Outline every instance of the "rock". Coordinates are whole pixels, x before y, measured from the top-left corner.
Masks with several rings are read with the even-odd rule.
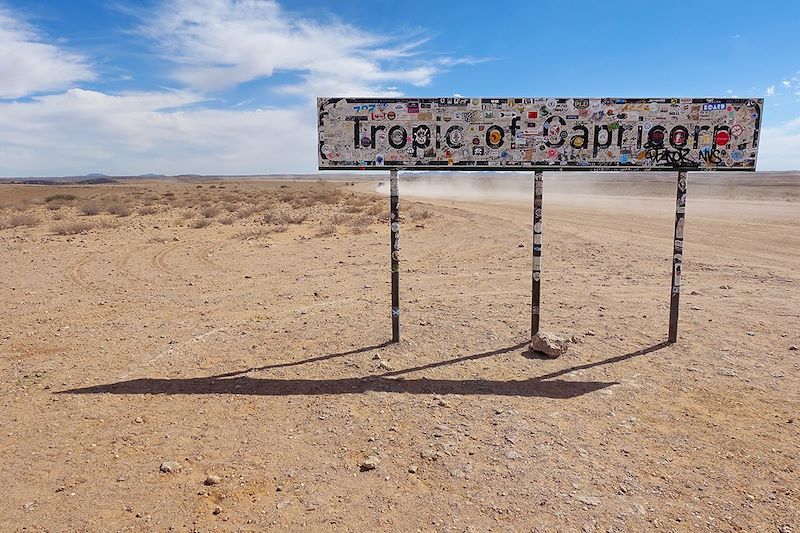
[[[792,533],[792,529],[790,525],[786,524],[782,525],[778,528],[778,533]]]
[[[389,371],[393,370],[392,366],[386,361],[382,360],[381,360],[379,364],[379,368],[384,370]]]
[[[690,295],[695,295],[693,296],[701,295],[701,293],[695,290],[691,291]]]
[[[219,506],[216,506],[213,511],[214,516],[215,515],[217,515],[221,514],[222,510],[223,509]]]
[[[212,474],[208,474],[204,482],[205,485],[209,486],[216,485],[222,482],[222,478],[219,476]]]
[[[505,457],[510,460],[515,460],[521,458],[520,454],[515,451],[511,450],[510,450],[505,453]]]
[[[790,345],[788,349],[790,350],[788,351],[796,351],[798,350],[798,346],[796,345]]]
[[[164,461],[160,466],[160,471],[163,473],[178,473],[181,469],[181,465],[175,461]]]
[[[408,471],[408,472],[413,474],[417,473],[418,469],[418,466],[414,464],[413,464],[409,466]]]
[[[361,471],[367,471],[376,469],[380,462],[380,458],[375,455],[370,455],[361,463],[360,468]]]
[[[572,340],[570,336],[564,334],[552,332],[538,332],[532,339],[530,343],[530,351],[541,353],[551,358],[556,358],[564,354],[568,349],[569,345]]]
[[[735,370],[731,369],[721,369],[718,373],[723,376],[732,377],[738,376]]]
[[[599,497],[583,495],[575,495],[574,498],[578,501],[586,505],[597,506],[601,503],[601,499]]]
[[[139,416],[138,416],[133,420],[138,424],[143,423],[143,418]]]
[[[585,334],[587,336],[595,336],[596,334],[597,333],[592,330],[588,330]]]
[[[438,454],[435,450],[428,448],[429,449],[422,450],[420,453],[420,457],[425,460],[435,460],[438,458]]]

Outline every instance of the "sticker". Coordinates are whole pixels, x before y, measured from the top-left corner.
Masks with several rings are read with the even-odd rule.
[[[540,233],[535,233],[534,236],[534,245],[539,245],[539,247],[542,243],[542,234]]]
[[[393,307],[391,312],[393,318],[396,318],[400,316],[400,311],[399,307]]]
[[[392,222],[391,225],[391,231],[395,233],[399,232],[399,227],[400,229],[399,222]]]
[[[539,272],[533,272],[533,276],[532,276],[534,281],[539,282],[541,279],[541,273]]]

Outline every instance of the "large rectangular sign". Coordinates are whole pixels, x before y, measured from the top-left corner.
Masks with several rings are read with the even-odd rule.
[[[318,98],[319,170],[393,168],[449,170],[665,170],[755,170],[764,99],[700,98]]]

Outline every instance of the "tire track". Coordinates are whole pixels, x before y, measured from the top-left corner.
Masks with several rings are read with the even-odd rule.
[[[158,270],[167,274],[172,275],[179,275],[179,273],[168,266],[165,260],[167,255],[168,254],[179,247],[179,244],[172,244],[163,249],[155,254],[155,255],[151,261],[151,264]]]

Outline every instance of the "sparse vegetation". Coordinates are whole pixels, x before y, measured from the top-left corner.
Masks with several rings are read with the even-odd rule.
[[[71,201],[77,198],[75,195],[69,194],[55,194],[45,198],[45,202],[48,203],[56,201]]]
[[[106,207],[106,211],[110,214],[119,216],[120,217],[125,217],[129,216],[132,212],[131,208],[127,205],[122,203],[112,203]]]
[[[206,227],[212,224],[214,220],[206,218],[201,219],[193,220],[189,225],[193,228],[198,229]]]
[[[19,212],[11,215],[4,219],[0,220],[0,229],[8,229],[21,226],[30,227],[35,227],[40,223],[40,219],[32,213],[24,212]]]
[[[97,201],[93,200],[87,200],[80,205],[80,209],[81,213],[87,216],[92,216],[97,215],[103,212],[103,208]]]
[[[83,220],[76,221],[69,221],[54,225],[51,229],[55,234],[62,235],[73,235],[83,233],[91,229],[95,226],[90,222]]]
[[[368,231],[373,222],[373,220],[370,216],[366,215],[362,215],[355,218],[349,223],[351,230],[355,233],[363,233]]]
[[[156,205],[147,205],[143,206],[138,209],[138,213],[141,215],[151,215],[156,213],[159,211],[159,207]]]
[[[337,227],[333,224],[325,224],[319,228],[315,235],[318,237],[324,237],[333,236],[336,232]]]
[[[201,215],[206,218],[215,218],[220,212],[220,208],[215,205],[207,205],[209,206],[202,207],[200,211]]]

